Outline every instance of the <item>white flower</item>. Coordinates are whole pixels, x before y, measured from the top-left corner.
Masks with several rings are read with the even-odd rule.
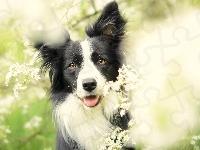
[[[121,117],[125,115],[130,108],[131,106],[131,102],[128,100],[132,99],[128,96],[130,95],[129,92],[130,92],[137,88],[139,80],[139,77],[136,71],[129,65],[127,66],[123,65],[122,68],[119,69],[119,74],[117,78],[117,81],[113,82],[111,81],[106,83],[104,86],[103,92],[104,96],[108,94],[109,92],[113,91],[115,92],[117,96],[117,100],[116,109],[119,110],[120,115]],[[106,135],[102,145],[99,149],[100,150],[119,150],[126,144],[129,139],[130,138],[128,134],[131,131],[127,130],[123,130],[120,128],[116,128],[116,129],[112,131],[112,133]],[[131,127],[137,123],[135,120],[131,120],[128,124],[129,127]]]
[[[32,68],[29,70],[30,74],[29,73],[30,77],[31,77],[36,80],[37,80],[41,79],[39,74],[38,74],[40,70],[39,68]]]
[[[19,94],[18,90],[25,90],[27,87],[19,83],[18,83],[16,84],[15,84],[13,89],[14,93],[14,96],[17,97],[19,96]]]
[[[115,91],[119,91],[120,89],[120,82],[116,81],[117,82],[112,82],[111,85],[111,89]]]
[[[128,97],[124,97],[122,98],[121,99],[122,104],[123,103],[128,102]]]
[[[122,109],[120,111],[120,116],[122,117],[126,114],[126,110]]]
[[[14,96],[17,97],[19,96],[19,90],[24,90],[28,87],[26,86],[32,79],[37,81],[38,80],[40,79],[39,71],[41,71],[37,68],[35,68],[31,65],[25,64],[14,63],[16,64],[12,64],[9,68],[9,71],[6,76],[6,80],[5,85],[8,86],[8,85],[11,80],[15,82],[13,90],[14,92]]]
[[[44,150],[52,150],[52,148],[44,148]]]
[[[9,134],[11,133],[11,130],[7,128],[5,131],[8,135]]]
[[[193,139],[191,142],[192,145],[195,145],[195,141]]]
[[[29,105],[25,104],[24,106],[23,104],[23,108],[22,113],[25,114],[28,112]]]
[[[42,120],[42,118],[38,116],[34,116],[29,122],[25,123],[24,128],[27,129],[31,129],[39,127],[40,124]]]
[[[124,86],[126,91],[134,90],[135,88],[134,84],[129,83]]]
[[[24,128],[29,129],[31,128],[31,124],[32,123],[28,122],[24,125]]]
[[[105,96],[109,93],[110,87],[110,85],[108,84],[106,84],[103,89],[103,95]]]
[[[131,119],[128,124],[129,127],[132,127],[137,124],[137,121],[135,119]]]
[[[122,147],[126,144],[129,139],[128,133],[130,132],[127,130],[122,130],[122,129],[118,127],[111,133],[109,134],[111,135],[107,134],[106,135],[102,145],[101,146],[98,150],[118,150],[122,149]]]
[[[194,140],[198,140],[200,138],[198,136],[194,136],[192,137]]]
[[[6,144],[8,144],[10,142],[6,139],[5,139],[2,141]]]

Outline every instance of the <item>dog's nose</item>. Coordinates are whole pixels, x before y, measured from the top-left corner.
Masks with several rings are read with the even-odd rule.
[[[96,80],[93,78],[86,78],[88,79],[84,79],[82,83],[83,89],[90,92],[96,88],[97,84]]]

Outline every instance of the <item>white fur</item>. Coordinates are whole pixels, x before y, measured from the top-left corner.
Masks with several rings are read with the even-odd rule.
[[[92,47],[91,48],[90,44],[87,39],[80,43],[82,48],[83,54],[83,64],[82,69],[79,74],[78,76],[77,83],[77,95],[81,98],[82,98],[89,95],[95,95],[100,96],[102,94],[102,90],[104,83],[105,85],[106,80],[103,76],[97,69],[94,64],[91,60]],[[97,88],[95,88],[92,92],[88,92],[83,89],[82,85],[82,81],[87,78],[94,78],[97,82]]]
[[[76,95],[72,94],[69,95],[64,102],[57,106],[55,110],[56,112],[56,117],[59,124],[62,128],[62,133],[64,137],[66,141],[67,136],[69,136],[75,140],[79,143],[87,150],[94,150],[100,147],[102,138],[105,134],[111,132],[114,127],[109,121],[115,110],[114,110],[117,103],[116,97],[115,97],[114,93],[110,93],[105,97],[104,97],[98,105],[94,107],[88,107],[83,104],[83,103]]]
[[[84,59],[82,69],[79,73],[77,81],[77,89],[74,93],[69,95],[64,102],[60,104],[55,108],[55,112],[57,120],[59,125],[62,129],[62,133],[64,136],[65,140],[67,140],[68,135],[76,141],[87,150],[94,150],[101,146],[101,140],[105,134],[113,130],[114,126],[110,123],[110,119],[112,119],[113,113],[117,103],[117,101],[115,93],[109,93],[106,97],[102,97],[98,105],[94,107],[86,107],[80,99],[88,95],[93,95],[102,96],[103,86],[105,84],[106,80],[103,75],[99,72],[91,60],[92,49],[89,42],[86,40],[81,42],[81,46],[83,51],[83,55]],[[92,78],[96,79],[97,83],[96,89],[91,92],[85,91],[82,86],[82,81],[87,78]]]

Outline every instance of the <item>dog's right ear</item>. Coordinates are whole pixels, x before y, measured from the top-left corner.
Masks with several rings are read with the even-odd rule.
[[[53,85],[55,80],[56,81],[58,77],[59,73],[59,68],[63,66],[62,65],[63,55],[66,48],[67,43],[70,41],[70,37],[68,32],[65,30],[63,30],[59,36],[54,34],[45,34],[45,36],[40,36],[34,40],[33,39],[34,46],[39,52],[39,58],[42,58],[42,61],[41,70],[45,72],[46,71],[49,69],[50,81],[51,79],[51,81]],[[53,35],[55,36],[57,37],[53,37]],[[54,40],[55,39],[57,40]]]
[[[60,35],[53,33],[55,34],[46,34],[38,36],[32,40],[34,44],[34,46],[38,51],[39,49],[39,57],[42,58],[43,62],[41,68],[45,70],[50,69],[55,70],[56,67],[60,60],[62,59],[63,55],[64,48],[69,41],[70,41],[70,37],[68,32],[65,30],[61,30],[63,31],[58,34]]]

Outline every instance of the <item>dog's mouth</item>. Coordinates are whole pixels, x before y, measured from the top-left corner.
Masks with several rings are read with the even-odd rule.
[[[88,107],[93,107],[97,105],[98,105],[99,101],[100,103],[101,96],[92,95],[90,96],[86,96],[80,100],[84,101],[83,102],[85,106],[86,105]]]

